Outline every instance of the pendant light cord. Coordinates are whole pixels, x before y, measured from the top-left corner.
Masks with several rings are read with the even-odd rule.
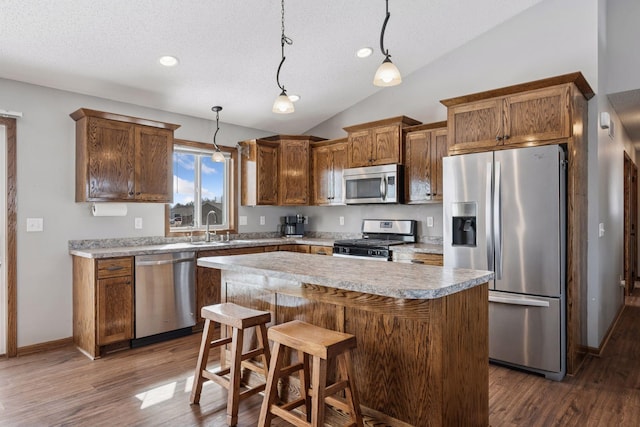
[[[216,142],[216,137],[219,130],[219,110],[217,110],[216,113],[216,130],[213,137],[213,142],[215,149],[219,151],[220,150]]]
[[[386,0],[386,17],[383,24],[381,32],[380,41],[380,48],[383,55],[388,59],[391,55],[387,52],[389,51],[384,49],[384,36],[386,28],[386,26],[390,17],[390,15],[388,7],[388,0]]]
[[[292,39],[285,35],[285,29],[284,6],[284,0],[281,0],[281,55],[282,59],[277,70],[277,84],[284,94],[285,93],[285,89],[283,85],[280,84],[279,80],[279,76],[281,68],[286,58],[284,54],[284,48],[285,44],[292,45],[293,43]]]

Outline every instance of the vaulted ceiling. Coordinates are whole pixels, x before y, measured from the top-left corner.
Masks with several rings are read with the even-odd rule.
[[[276,82],[276,71],[280,60],[281,2],[276,0],[84,0],[2,0],[0,15],[0,77],[61,89],[213,120],[212,105],[222,105],[221,121],[283,134],[302,133],[382,89],[372,85],[373,74],[383,58],[379,48],[381,27],[385,16],[385,2],[381,0],[299,0],[285,2],[285,33],[294,43],[285,48],[286,60],[281,71],[281,81],[289,93],[301,96],[292,115],[277,115],[271,112],[272,103],[279,92]],[[390,17],[384,42],[404,77],[542,0],[390,0],[389,5]],[[160,66],[157,59],[164,54],[179,57],[179,65],[171,68]],[[375,52],[368,58],[360,59],[355,56],[356,49],[371,46]]]

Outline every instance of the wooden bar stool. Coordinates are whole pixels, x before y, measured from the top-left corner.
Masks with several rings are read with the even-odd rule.
[[[262,374],[267,378],[270,358],[266,324],[271,321],[271,313],[250,309],[231,303],[223,303],[215,305],[206,306],[201,309],[201,315],[205,320],[200,349],[190,399],[191,404],[199,404],[203,382],[208,379],[219,384],[228,390],[227,416],[227,424],[234,427],[237,423],[239,401],[253,395],[265,389],[265,384],[247,388],[240,393],[241,369],[243,367]],[[231,342],[231,355],[230,366],[217,372],[206,370],[210,348],[221,347],[221,364],[224,359],[225,345]],[[258,348],[243,354],[244,330],[251,327],[257,327]],[[232,337],[222,337],[212,342],[214,330],[213,321],[232,328]],[[262,366],[258,366],[249,360],[259,356],[262,360]]]
[[[354,375],[350,355],[350,350],[356,347],[356,340],[355,336],[318,327],[298,320],[271,327],[268,332],[268,338],[274,342],[273,353],[267,380],[267,385],[258,423],[259,427],[270,426],[273,418],[277,416],[296,426],[304,426],[319,427],[324,426],[325,412],[325,403],[349,413],[351,418],[351,425],[362,426],[363,422],[357,393],[354,382]],[[299,372],[301,398],[278,405],[277,387],[279,378],[288,376],[297,371]],[[327,387],[327,361],[333,358],[337,360],[339,375],[335,382]],[[284,367],[284,346],[296,350],[298,355],[298,363]],[[291,411],[303,405],[305,406],[306,420]],[[346,400],[331,396],[343,390],[345,391]],[[309,367],[310,357],[312,357],[312,371],[310,376]]]

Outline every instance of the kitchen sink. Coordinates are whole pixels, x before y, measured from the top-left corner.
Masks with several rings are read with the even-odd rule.
[[[230,242],[214,241],[207,242],[205,241],[199,241],[195,242],[191,242],[188,244],[192,245],[197,246],[217,246],[228,245],[229,243]]]

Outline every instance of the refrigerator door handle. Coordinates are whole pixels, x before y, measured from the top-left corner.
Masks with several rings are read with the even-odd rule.
[[[493,246],[492,222],[491,223],[492,213],[491,211],[492,207],[492,180],[493,174],[492,167],[492,163],[487,163],[486,185],[485,218],[486,241],[487,263],[487,270],[492,271],[494,270],[494,261],[493,254],[494,256]]]
[[[539,300],[535,299],[531,299],[522,297],[514,298],[505,297],[503,296],[489,295],[489,302],[517,305],[528,306],[545,307],[549,307],[550,305],[548,301]]]
[[[501,166],[500,162],[495,162],[495,191],[493,199],[494,207],[493,206],[494,234],[495,258],[496,267],[495,270],[497,281],[502,278],[503,263],[502,262],[502,223],[501,200]]]

